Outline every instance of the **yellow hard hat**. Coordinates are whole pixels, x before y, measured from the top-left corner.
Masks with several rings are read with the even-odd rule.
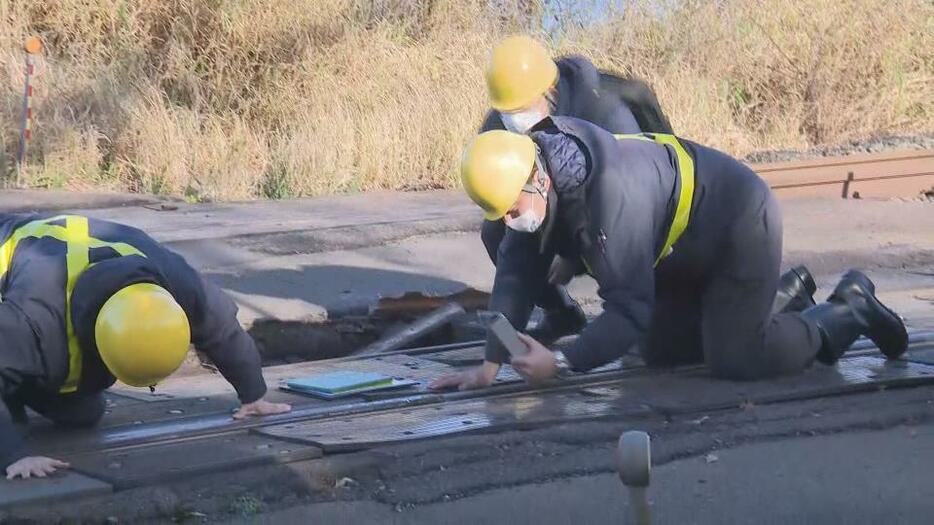
[[[494,49],[486,71],[487,84],[492,107],[499,111],[510,112],[525,108],[530,105],[539,97],[543,95],[556,83],[558,76],[558,69],[545,47],[537,41],[526,36],[512,36],[504,40]]]
[[[103,363],[116,378],[128,385],[141,387],[154,385],[174,372],[184,361],[190,342],[190,326],[186,314],[168,291],[154,284],[140,283],[124,287],[109,298],[99,312],[95,326],[96,343]]]
[[[535,161],[536,151],[535,144],[528,136],[501,130],[494,130],[480,134],[469,143],[464,152],[461,161],[461,176],[463,187],[472,200],[483,209],[487,220],[497,220],[502,218],[516,202],[523,187],[531,176]]]

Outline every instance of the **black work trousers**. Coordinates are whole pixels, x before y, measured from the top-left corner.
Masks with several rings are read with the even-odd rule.
[[[30,390],[27,394],[4,400],[8,407],[13,418],[19,422],[25,422],[25,414],[23,407],[28,407],[57,425],[65,427],[78,428],[94,426],[100,421],[105,411],[105,401],[102,393],[89,394],[85,393],[57,394]]]
[[[715,246],[716,261],[700,278],[685,271],[683,265],[662,263],[656,271],[656,301],[649,334],[641,352],[649,366],[668,366],[705,361],[714,376],[730,379],[750,380],[796,373],[810,366],[822,344],[817,326],[796,313],[773,313],[772,309],[779,280],[782,251],[782,222],[780,208],[773,195],[767,191],[729,226],[721,246]]]

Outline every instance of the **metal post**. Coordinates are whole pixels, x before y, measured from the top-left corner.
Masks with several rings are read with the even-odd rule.
[[[844,199],[849,199],[849,191],[850,185],[854,180],[854,174],[851,170],[847,175],[847,179],[843,182],[842,197]]]
[[[630,522],[636,525],[651,525],[651,511],[647,493],[650,482],[651,460],[651,448],[649,435],[641,431],[626,431],[620,437],[616,453],[616,464],[620,479],[629,491],[629,501],[632,514]]]
[[[23,115],[21,129],[20,146],[16,162],[17,179],[17,183],[21,181],[23,172],[25,168],[27,147],[28,143],[32,137],[32,119],[33,115],[32,104],[32,97],[33,93],[32,78],[35,66],[35,56],[41,52],[42,46],[41,40],[37,37],[29,37],[24,44],[24,49],[26,53],[25,66],[24,96],[23,99]]]

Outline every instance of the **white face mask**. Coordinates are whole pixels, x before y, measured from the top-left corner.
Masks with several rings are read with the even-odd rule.
[[[529,209],[514,219],[507,217],[505,220],[506,226],[518,232],[533,233],[537,231],[541,226],[543,221],[536,214],[533,210]]]
[[[536,232],[543,225],[543,218],[539,217],[534,210],[530,208],[515,218],[511,218],[507,215],[504,219],[506,226],[516,231],[530,233]],[[528,183],[523,187],[522,192],[536,194],[542,198],[547,203],[547,195],[543,187],[539,186],[540,182]],[[536,155],[536,164],[539,170],[543,170]]]
[[[531,110],[508,113],[501,112],[500,115],[503,123],[507,130],[517,133],[525,134],[538,123],[549,116],[531,108]]]

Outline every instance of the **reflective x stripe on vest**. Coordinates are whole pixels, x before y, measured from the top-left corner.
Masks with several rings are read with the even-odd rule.
[[[693,159],[687,151],[674,135],[666,134],[645,133],[641,134],[623,134],[613,135],[619,140],[627,140],[631,139],[651,141],[664,145],[669,145],[675,150],[677,166],[681,184],[678,200],[674,217],[665,242],[654,264],[657,265],[662,259],[670,254],[674,245],[686,229],[689,223],[689,218],[693,200],[695,181],[695,168]]]
[[[62,215],[30,222],[20,227],[0,246],[0,281],[4,277],[9,269],[18,244],[22,240],[28,238],[52,238],[66,243],[66,261],[67,279],[65,293],[65,313],[69,355],[69,372],[64,384],[60,390],[62,394],[76,391],[81,375],[82,361],[81,350],[73,327],[71,315],[71,296],[78,277],[90,266],[89,249],[109,247],[122,256],[133,255],[146,256],[140,251],[127,243],[112,243],[90,237],[87,217]],[[65,227],[50,223],[64,221]]]

